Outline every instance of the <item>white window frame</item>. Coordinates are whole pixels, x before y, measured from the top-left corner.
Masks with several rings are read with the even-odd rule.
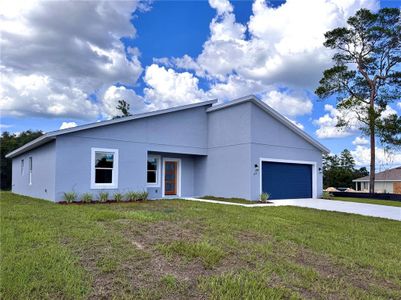
[[[29,185],[32,185],[32,181],[33,165],[33,160],[32,156],[30,157],[29,158]]]
[[[118,183],[119,163],[119,150],[117,149],[101,148],[91,148],[91,189],[114,189],[118,188]],[[113,160],[112,179],[112,183],[97,183],[95,182],[96,174],[95,168],[96,152],[108,152],[113,153]]]
[[[25,175],[24,174],[24,159],[21,159],[21,176]]]
[[[148,183],[147,181],[147,187],[160,187],[161,181],[160,179],[161,175],[161,156],[159,155],[148,155],[146,164],[148,160],[148,159],[153,158],[157,160],[156,180],[156,183]],[[147,179],[147,175],[148,171],[147,168],[147,164],[146,165],[146,177]]]
[[[281,159],[269,158],[260,158],[259,163],[260,168],[259,181],[259,189],[260,195],[262,192],[262,163],[265,162],[274,162],[283,163],[298,164],[302,164],[311,165],[312,167],[312,198],[315,199],[317,198],[317,163],[313,161],[292,160]]]

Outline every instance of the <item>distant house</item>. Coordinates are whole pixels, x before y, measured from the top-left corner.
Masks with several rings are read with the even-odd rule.
[[[254,96],[249,96],[218,105],[214,100],[161,110],[47,133],[39,138],[8,154],[12,161],[12,192],[57,201],[63,200],[63,193],[73,191],[79,194],[89,192],[95,195],[101,191],[107,191],[111,195],[116,192],[148,191],[150,198],[167,198],[209,195],[228,197],[239,197],[256,201],[262,192],[270,193],[272,199],[293,198],[318,198],[322,192],[322,153],[329,152],[326,148],[277,112]]]
[[[387,170],[382,172],[376,173],[375,178],[375,192],[380,193],[390,193],[401,194],[401,166],[395,168]],[[366,177],[359,178],[352,181],[355,182],[356,191],[364,191],[369,192],[369,176],[364,176]]]

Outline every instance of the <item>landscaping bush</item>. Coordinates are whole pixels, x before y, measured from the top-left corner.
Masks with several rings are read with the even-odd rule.
[[[64,192],[64,200],[68,203],[73,203],[71,202],[76,201],[77,197],[77,193],[75,192]]]
[[[148,193],[146,191],[142,192],[137,192],[129,191],[131,192],[127,192],[125,196],[128,201],[136,201],[147,200],[148,198]]]
[[[130,191],[125,194],[126,200],[131,201],[136,201],[137,195],[137,193],[132,191]]]
[[[332,194],[328,192],[324,191],[322,195],[323,200],[324,199],[333,200],[333,194]]]
[[[145,200],[143,201],[148,200],[148,194],[149,196],[148,192],[145,191],[141,193],[141,200]]]
[[[115,193],[114,196],[114,200],[117,202],[121,202],[123,199],[123,194],[121,193]]]
[[[93,198],[92,194],[87,192],[87,193],[82,194],[81,199],[81,201],[85,203],[89,203],[91,202]]]
[[[99,192],[99,196],[98,197],[100,201],[101,202],[105,202],[107,201],[109,197],[109,193],[107,192]]]
[[[268,193],[262,193],[260,196],[260,201],[263,202],[268,202],[266,201],[270,198],[270,194]]]

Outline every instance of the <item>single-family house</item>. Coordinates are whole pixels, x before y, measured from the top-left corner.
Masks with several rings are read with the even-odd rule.
[[[326,148],[286,118],[254,96],[249,96],[221,104],[214,100],[166,109],[50,132],[15,150],[6,156],[12,158],[12,192],[55,201],[63,201],[63,193],[74,191],[79,194],[87,192],[94,194],[103,191],[124,193],[128,191],[148,191],[150,198],[160,198],[211,195],[225,197],[239,197],[256,201],[262,192],[270,193],[271,199],[298,198],[316,198],[322,194],[322,153],[329,152]]]
[[[401,194],[401,166],[395,168],[389,169],[375,174],[375,184],[374,188],[376,193],[388,193]],[[355,182],[355,187],[356,191],[368,192],[370,184],[369,181],[369,176],[364,176],[366,177],[359,178],[352,181]]]

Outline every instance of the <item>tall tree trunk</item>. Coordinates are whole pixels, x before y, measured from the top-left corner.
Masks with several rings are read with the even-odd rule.
[[[374,193],[375,189],[375,121],[376,117],[375,110],[375,105],[374,107],[376,92],[376,87],[374,83],[371,87],[370,102],[369,114],[370,148],[370,168],[369,189],[369,193]]]
[[[369,193],[374,193],[375,173],[375,129],[373,126],[370,131],[370,169],[369,188]]]

